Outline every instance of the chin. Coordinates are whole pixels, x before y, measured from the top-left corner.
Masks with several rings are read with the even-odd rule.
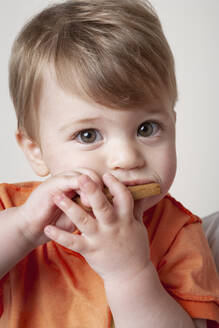
[[[162,194],[154,196],[149,197],[142,200],[140,201],[144,203],[143,204],[144,212],[148,210],[152,207],[156,205],[161,200],[165,197],[165,194],[162,193]]]

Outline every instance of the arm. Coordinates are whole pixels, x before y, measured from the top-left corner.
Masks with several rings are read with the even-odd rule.
[[[20,219],[20,215],[19,208],[10,208],[0,212],[0,271],[0,279],[14,266],[32,250],[33,248],[31,244],[24,236],[19,229],[17,225],[18,220]]]
[[[170,328],[174,327],[191,328],[195,326],[188,314],[183,309],[164,289],[161,285],[155,269],[152,264],[149,264],[148,268],[136,275],[136,277],[128,280],[129,281],[111,282],[105,282],[105,288],[110,307],[113,314],[115,325],[116,328],[120,328],[124,327],[128,328],[135,327],[141,328],[150,327],[166,327]]]
[[[79,179],[79,186],[81,190],[85,194],[92,208],[93,215],[89,214],[63,194],[53,198],[57,205],[72,221],[78,228],[82,234],[76,236],[55,227],[49,226],[45,229],[47,236],[60,244],[82,254],[93,269],[102,277],[104,284],[108,300],[115,322],[115,328],[142,327],[166,327],[170,328],[174,327],[191,328],[195,327],[193,321],[183,309],[165,290],[160,283],[158,276],[150,260],[150,255],[147,232],[142,220],[142,215],[143,209],[134,208],[134,202],[127,188],[112,176],[104,176],[103,178],[105,183],[114,197],[113,205],[110,204],[101,190],[94,182],[84,176]]]

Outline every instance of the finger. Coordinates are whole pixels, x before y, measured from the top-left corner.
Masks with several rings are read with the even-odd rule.
[[[78,182],[78,176],[65,176],[61,176],[51,177],[40,184],[35,189],[31,194],[27,201],[22,205],[22,212],[24,217],[27,218],[27,223],[31,217],[30,213],[36,213],[36,218],[43,218],[47,217],[48,219],[46,222],[44,218],[45,224],[48,224],[56,211],[56,207],[54,203],[53,198],[57,193],[64,193],[70,197],[72,197],[75,192],[73,191],[79,189]]]
[[[100,185],[101,189],[103,188],[103,184],[102,180],[96,172],[87,168],[78,168],[75,170],[81,174],[89,176],[93,181],[99,185]],[[85,193],[81,192],[81,190],[80,190],[76,192],[79,193],[81,202],[87,207],[91,207],[91,206],[88,199],[87,198]]]
[[[92,170],[91,170],[87,168],[79,168],[78,167],[77,172],[79,172],[83,175],[86,175],[90,177],[93,181],[99,185],[100,185],[101,189],[103,187],[103,183],[102,180],[98,174]]]
[[[45,227],[44,232],[48,238],[49,238],[59,244],[67,248],[80,253],[84,251],[89,248],[88,241],[81,235],[79,235],[73,234],[69,232],[64,231],[54,226],[49,225]]]
[[[53,225],[58,227],[63,230],[71,232],[74,232],[76,230],[76,226],[73,223],[60,209],[61,208],[56,207],[56,209],[52,218],[51,217],[50,225]]]
[[[73,171],[64,171],[56,175],[67,175],[80,176],[81,174],[86,175],[87,175],[95,182],[101,186],[101,188],[103,188],[103,184],[102,180],[96,172],[87,168],[78,168]],[[79,193],[81,202],[87,207],[91,207],[90,206],[89,202],[84,193],[82,193],[80,189],[76,190],[75,190],[77,194]],[[76,196],[78,196],[77,195],[73,195]]]
[[[113,205],[116,210],[117,215],[121,218],[132,218],[132,215],[129,214],[133,214],[134,206],[134,201],[132,196],[131,193],[127,187],[112,175],[108,173],[107,173],[103,175],[103,180],[105,184],[109,189],[109,190],[113,197]]]
[[[75,203],[79,203],[78,204],[81,205],[80,203],[82,203],[85,207],[89,208],[91,207],[89,202],[87,198],[85,192],[84,194],[81,190],[77,190],[77,194],[79,195],[74,195],[76,196],[71,199],[77,202]]]
[[[55,226],[65,231],[72,232],[73,232],[77,229],[74,223],[62,212],[62,213],[59,217],[55,224]],[[60,208],[59,210],[61,211]]]
[[[90,177],[91,179],[102,187],[103,187],[103,183],[102,180],[96,172],[90,169],[86,168],[77,168],[73,171],[69,170],[70,171],[64,171],[57,174],[57,176],[62,175],[78,176],[82,175],[86,175]]]
[[[107,224],[111,223],[115,221],[115,215],[113,207],[110,203],[105,195],[99,185],[98,185],[86,175],[82,175],[79,179],[79,184],[81,189],[83,193],[85,193],[94,214],[96,218],[99,222],[103,224]]]
[[[63,194],[58,194],[53,198],[55,203],[65,214],[77,227],[81,232],[87,235],[91,235],[96,232],[97,228],[97,224],[96,220],[77,204]]]

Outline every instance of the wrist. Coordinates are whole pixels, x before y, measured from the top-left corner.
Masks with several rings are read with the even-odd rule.
[[[142,271],[138,272],[135,277],[123,281],[119,280],[110,280],[104,281],[104,284],[107,298],[114,320],[116,327],[134,327],[137,322],[142,322],[147,323],[148,315],[150,318],[150,312],[151,306],[155,299],[159,299],[162,292],[162,287],[159,280],[156,270],[151,262]],[[156,312],[158,307],[155,307]],[[148,326],[152,326],[149,323]]]
[[[18,246],[22,253],[23,252],[27,254],[37,247],[38,246],[36,242],[33,239],[29,238],[28,237],[28,230],[31,230],[31,227],[28,227],[26,223],[25,224],[25,219],[22,210],[22,206],[21,206],[19,207],[14,208],[15,211],[14,212],[13,219],[12,219],[14,222],[14,237],[16,240],[17,248]]]
[[[158,292],[162,287],[159,280],[159,278],[157,272],[152,262],[149,262],[148,265],[143,268],[143,269],[136,272],[135,275],[129,274],[131,275],[123,275],[119,277],[110,277],[110,279],[104,279],[104,284],[106,292],[109,296],[115,292],[116,294],[119,291],[120,296],[127,294],[128,295],[131,293],[136,293],[137,291],[136,287],[137,289],[139,286],[139,293],[142,289],[142,286],[144,286],[144,293],[147,288],[147,294],[148,296],[150,292],[154,294],[154,292],[155,288]],[[125,294],[121,294],[121,292],[123,293]]]
[[[19,211],[17,211],[17,208],[10,208],[1,212],[1,225],[0,248],[0,279],[15,265],[21,260],[29,253],[34,249],[33,245],[27,240],[26,240],[22,234],[18,223],[19,219]]]

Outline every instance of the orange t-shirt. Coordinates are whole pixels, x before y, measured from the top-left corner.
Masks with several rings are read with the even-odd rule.
[[[21,261],[7,274],[0,281],[0,328],[23,328],[27,327],[36,328],[102,328],[111,326],[112,316],[108,305],[102,280],[90,267],[81,255],[51,241],[38,247]],[[208,244],[201,227],[201,220],[188,211],[178,202],[168,195],[144,214],[144,222],[147,228],[150,242],[151,259],[158,273],[162,285],[173,298],[182,305],[192,318],[208,319],[208,327],[219,327],[219,279],[216,269]],[[0,209],[22,205],[39,182],[29,182],[17,184],[0,184]]]

